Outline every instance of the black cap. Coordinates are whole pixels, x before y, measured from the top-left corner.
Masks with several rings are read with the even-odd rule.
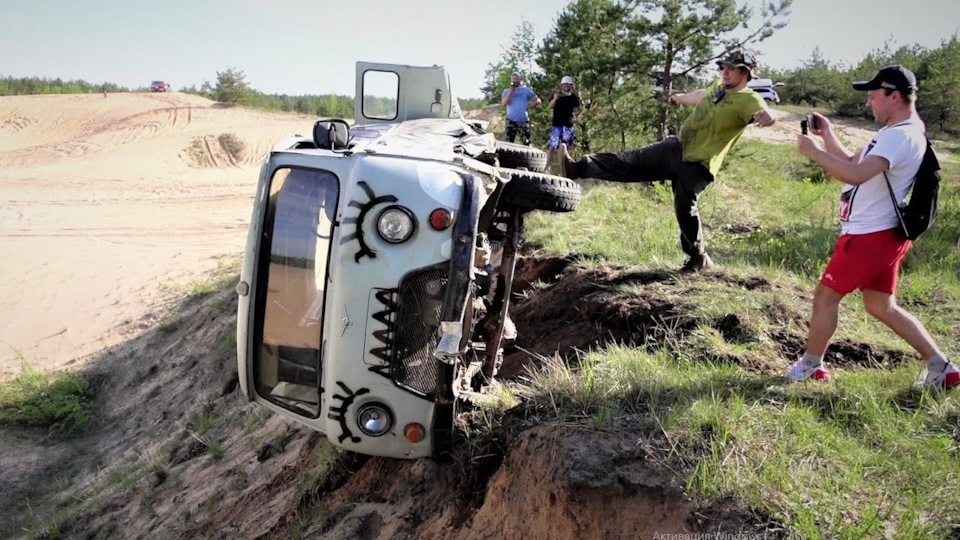
[[[909,94],[913,92],[917,89],[917,84],[915,76],[910,70],[899,65],[892,65],[881,68],[874,76],[871,80],[854,82],[852,85],[855,90],[864,91],[874,90],[882,88],[899,91],[903,94]]]

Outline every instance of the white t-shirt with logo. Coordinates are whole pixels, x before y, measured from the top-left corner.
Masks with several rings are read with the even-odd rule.
[[[919,118],[912,118],[896,125],[882,128],[860,154],[860,162],[869,154],[885,158],[890,164],[886,173],[899,205],[903,205],[917,173],[926,149],[925,126]],[[841,195],[840,212],[842,234],[865,234],[895,228],[899,223],[883,172],[859,185],[846,185]]]

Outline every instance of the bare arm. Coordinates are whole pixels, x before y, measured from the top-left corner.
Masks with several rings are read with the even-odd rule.
[[[846,184],[859,185],[881,173],[889,168],[889,161],[883,157],[872,155],[866,156],[863,160],[855,162],[852,159],[834,155],[819,148],[811,138],[801,134],[798,138],[798,146],[801,154],[813,160],[824,169],[827,174]]]
[[[548,108],[553,109],[555,106],[558,99],[558,94],[556,91],[553,95],[551,100],[548,104]]]
[[[752,115],[752,120],[754,124],[760,127],[768,127],[774,124],[777,120],[779,116],[778,112],[768,107],[763,107]]]
[[[853,162],[860,153],[854,153],[849,150],[836,138],[832,128],[831,122],[821,114],[815,112],[811,115],[815,117],[819,128],[810,130],[812,134],[821,136],[826,152],[833,156],[843,160]]]
[[[502,99],[502,105],[506,106],[509,102],[516,88],[517,87],[510,86],[506,94]]]
[[[542,102],[541,98],[538,96],[534,96],[534,98],[530,101],[530,105],[529,103],[530,108],[535,108],[539,106]]]
[[[699,102],[706,94],[706,89],[699,89],[692,92],[674,94],[670,96],[670,102],[674,105],[680,105],[693,106],[699,103]]]

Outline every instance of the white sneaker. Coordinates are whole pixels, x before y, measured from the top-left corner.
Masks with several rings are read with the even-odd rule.
[[[782,377],[795,382],[802,382],[808,380],[826,380],[830,378],[830,374],[822,363],[812,367],[806,366],[802,360],[797,360]]]
[[[914,384],[914,388],[918,389],[940,389],[947,390],[960,384],[960,370],[952,362],[948,362],[942,371],[931,371],[925,367]]]

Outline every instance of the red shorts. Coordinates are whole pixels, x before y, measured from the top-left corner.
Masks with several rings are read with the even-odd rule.
[[[820,282],[824,285],[844,295],[854,291],[867,289],[890,294],[895,293],[901,261],[911,247],[912,243],[899,237],[895,229],[864,234],[848,234],[840,236],[836,244],[834,252],[825,270]]]

